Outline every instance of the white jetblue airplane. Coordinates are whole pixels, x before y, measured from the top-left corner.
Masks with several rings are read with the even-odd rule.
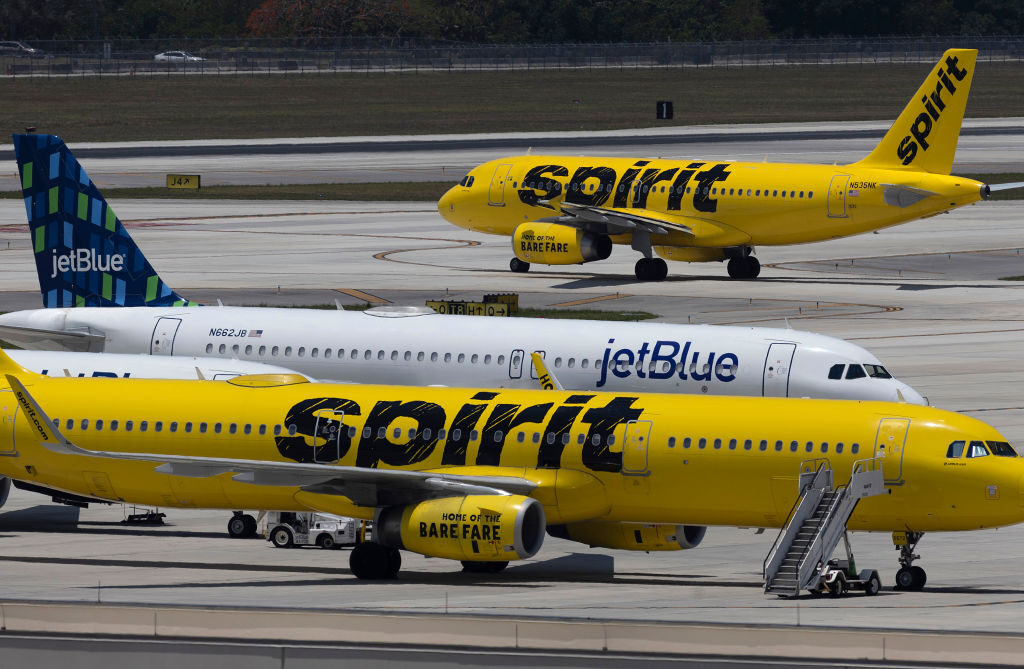
[[[273,364],[323,380],[334,381],[505,388],[537,386],[537,372],[529,355],[540,351],[550,371],[565,389],[882,400],[927,403],[919,393],[891,376],[875,357],[860,347],[832,337],[788,329],[439,315],[420,308],[381,308],[358,312],[242,307],[201,307],[179,296],[161,280],[60,137],[42,135],[13,136],[45,309],[0,314],[0,338],[25,348],[150,354],[158,356],[210,356]]]

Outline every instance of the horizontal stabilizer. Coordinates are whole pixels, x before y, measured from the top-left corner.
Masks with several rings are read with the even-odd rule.
[[[930,191],[907,186],[891,185],[883,185],[883,199],[885,204],[903,208],[911,206],[927,198],[937,195],[937,193]]]

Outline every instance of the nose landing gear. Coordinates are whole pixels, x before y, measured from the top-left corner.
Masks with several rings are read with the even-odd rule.
[[[893,543],[900,552],[899,562],[901,566],[896,575],[895,590],[919,591],[923,589],[927,580],[926,570],[918,566],[913,566],[913,561],[921,557],[914,553],[917,544],[923,536],[922,532],[893,532]]]

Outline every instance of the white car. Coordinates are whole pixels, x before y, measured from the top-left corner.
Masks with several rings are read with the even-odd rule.
[[[204,57],[195,56],[183,51],[169,51],[154,55],[154,60],[158,62],[173,62],[186,63],[201,62],[206,60]]]

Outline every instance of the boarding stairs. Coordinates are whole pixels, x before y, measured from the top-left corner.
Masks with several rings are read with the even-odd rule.
[[[833,488],[833,472],[828,461],[823,459],[809,460],[801,464],[799,483],[800,496],[764,562],[763,573],[766,594],[788,597],[797,596],[803,589],[815,589],[834,550],[845,534],[847,523],[860,499],[885,493],[884,478],[881,462],[874,458],[855,462],[849,483]]]

